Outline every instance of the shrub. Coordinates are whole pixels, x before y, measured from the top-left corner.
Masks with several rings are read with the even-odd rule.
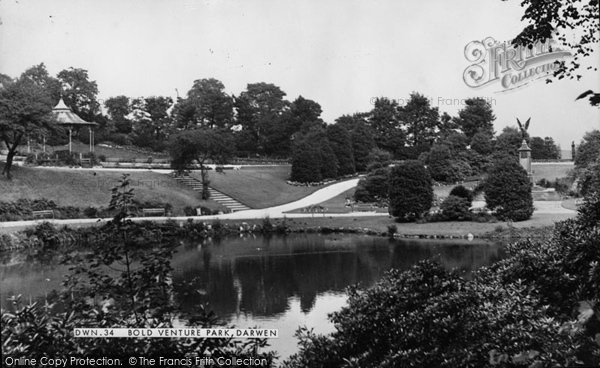
[[[470,204],[471,203],[473,199],[473,195],[472,191],[462,185],[458,185],[458,186],[453,187],[449,194],[450,196],[454,196],[466,199],[469,203]]]
[[[98,209],[94,207],[88,207],[83,210],[83,214],[87,217],[90,218],[94,218],[98,217]]]
[[[379,168],[369,174],[360,180],[355,191],[354,197],[356,201],[367,202],[372,202],[386,200],[388,196],[389,184],[389,174],[390,170],[387,168]]]
[[[508,285],[501,288],[496,284],[477,280],[467,281],[456,273],[448,273],[440,266],[429,261],[422,261],[406,272],[390,271],[374,286],[366,290],[349,289],[348,306],[330,316],[336,330],[330,336],[319,336],[305,329],[298,331],[300,351],[284,363],[284,367],[462,367],[488,367],[502,362],[527,363],[531,366],[544,362],[549,366],[563,366],[575,360],[571,335],[559,333],[559,327],[546,313],[544,308],[535,297],[525,295],[526,288],[517,284]]]
[[[441,205],[440,208],[445,219],[450,221],[457,220],[459,221],[470,220],[471,214],[469,210],[470,206],[470,201],[465,198],[453,195],[449,195],[444,201]]]
[[[419,161],[406,161],[392,168],[390,175],[389,186],[389,199],[390,203],[389,208],[390,214],[401,221],[414,220],[419,218],[431,208],[434,196],[432,186],[432,180],[428,172]]]
[[[396,234],[398,230],[398,227],[394,224],[387,226],[387,233],[390,238],[394,237],[394,234]]]
[[[521,166],[516,159],[509,157],[504,157],[494,163],[484,184],[485,198],[487,206],[490,209],[501,219],[506,220],[520,221],[529,219],[533,213],[533,201],[530,180],[526,172]]]
[[[183,210],[185,216],[196,216],[197,212],[195,208],[190,206],[185,206]]]

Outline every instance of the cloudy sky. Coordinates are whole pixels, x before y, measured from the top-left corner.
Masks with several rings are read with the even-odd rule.
[[[461,106],[460,99],[477,96],[488,98],[497,114],[496,130],[516,123],[515,118],[532,118],[531,135],[552,136],[567,150],[572,140],[579,141],[585,131],[600,128],[600,109],[590,107],[585,101],[573,101],[582,91],[600,88],[600,72],[587,72],[581,82],[563,81],[547,84],[540,80],[508,92],[502,92],[498,83],[478,89],[467,87],[463,80],[463,71],[471,64],[465,59],[464,48],[470,42],[492,36],[498,40],[509,40],[523,28],[519,0],[502,1],[498,0],[377,0],[373,1],[333,0],[322,1],[260,0],[231,1],[227,0],[180,1],[152,0],[135,1],[105,0],[0,0],[0,72],[15,77],[28,67],[43,62],[53,75],[70,66],[86,69],[99,86],[101,99],[121,94],[129,96],[176,95],[176,88],[183,96],[195,79],[214,77],[222,81],[230,93],[238,94],[249,82],[273,82],[285,91],[290,101],[301,95],[321,103],[324,120],[331,123],[339,115],[370,110],[373,97],[384,96],[403,102],[415,90],[431,98],[433,105],[453,115]],[[589,64],[600,65],[600,52],[587,59]]]

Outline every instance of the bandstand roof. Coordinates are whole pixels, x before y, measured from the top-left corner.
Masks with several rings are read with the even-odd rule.
[[[61,98],[57,105],[53,109],[52,111],[55,116],[57,121],[59,125],[63,125],[72,127],[83,126],[96,126],[99,124],[92,122],[88,122],[82,119],[78,116],[68,107],[65,104]]]

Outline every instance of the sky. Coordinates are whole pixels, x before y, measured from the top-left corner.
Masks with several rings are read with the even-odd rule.
[[[302,1],[280,0],[142,0],[0,0],[0,72],[15,77],[29,67],[43,62],[52,75],[68,67],[87,69],[91,79],[98,82],[100,100],[119,95],[134,97],[163,95],[183,97],[196,79],[215,78],[223,82],[228,93],[239,94],[248,83],[267,82],[279,86],[291,101],[300,95],[318,102],[323,110],[323,119],[330,124],[343,114],[370,111],[374,98],[384,96],[403,104],[412,92],[419,92],[430,98],[432,105],[452,115],[464,106],[464,98],[484,97],[491,103],[496,115],[495,128],[499,132],[504,126],[516,126],[516,117],[523,121],[531,117],[530,135],[551,136],[565,149],[569,149],[571,141],[579,142],[585,132],[600,128],[600,109],[592,107],[585,101],[574,101],[579,94],[589,89],[600,90],[600,72],[586,72],[580,82],[562,80],[547,85],[542,79],[503,93],[498,82],[474,90],[463,82],[463,71],[471,64],[465,57],[465,47],[469,42],[490,37],[502,41],[512,39],[524,26],[519,0],[372,0],[308,0]],[[585,60],[588,65],[600,66],[600,51]]]

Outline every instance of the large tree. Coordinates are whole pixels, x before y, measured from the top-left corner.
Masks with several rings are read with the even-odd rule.
[[[336,155],[339,166],[338,171],[339,175],[348,175],[356,172],[353,149],[352,146],[352,140],[349,131],[339,124],[335,124],[327,126],[327,134],[331,147]]]
[[[94,121],[100,110],[100,105],[97,100],[98,88],[97,83],[89,79],[88,71],[84,69],[71,67],[58,73],[58,78],[62,84],[62,97],[66,105],[72,109],[72,111],[86,121]]]
[[[437,107],[432,107],[428,98],[421,94],[413,92],[405,106],[399,106],[399,116],[403,123],[407,137],[407,143],[415,147],[419,146],[432,144],[435,140],[441,124],[439,115],[439,111]]]
[[[171,136],[168,144],[168,148],[171,158],[171,167],[181,173],[189,170],[193,168],[194,164],[198,165],[200,170],[203,189],[202,194],[202,199],[209,199],[209,194],[208,187],[209,183],[208,176],[209,164],[223,164],[229,161],[234,153],[234,148],[233,139],[229,132],[212,129],[203,128],[199,129],[182,131]]]
[[[225,92],[225,88],[222,82],[213,78],[195,80],[192,87],[187,93],[187,98],[178,100],[174,110],[174,115],[178,126],[183,129],[192,127],[225,128],[230,127],[233,123],[233,97],[229,95]]]
[[[256,152],[264,154],[268,151],[268,143],[272,134],[282,128],[282,117],[289,107],[289,102],[283,99],[287,95],[279,87],[273,84],[265,83],[248,84],[246,90],[241,93],[235,100],[235,105],[237,112],[237,123],[254,139]]]
[[[148,147],[159,150],[163,148],[166,139],[169,131],[172,127],[172,119],[168,111],[173,102],[170,97],[160,96],[153,96],[144,98],[134,99],[131,104],[132,113],[128,116],[132,119],[134,134],[134,141],[136,145]]]
[[[368,120],[374,134],[375,141],[378,147],[390,152],[395,152],[405,144],[405,135],[402,129],[402,122],[400,119],[399,106],[396,101],[385,98],[377,98],[374,103],[374,107],[369,114]]]
[[[132,130],[132,122],[129,117],[132,111],[131,108],[131,103],[129,97],[122,95],[119,96],[111,97],[107,99],[104,103],[108,113],[111,124],[115,128],[118,133],[129,134]]]
[[[16,155],[18,146],[29,136],[38,136],[53,128],[53,118],[51,113],[53,105],[51,97],[47,90],[34,79],[30,78],[25,72],[21,77],[14,81],[3,86],[0,90],[0,138],[5,144],[8,150],[6,161],[2,174],[11,179],[11,169],[14,157]]]
[[[455,121],[458,126],[469,139],[472,139],[479,130],[493,134],[493,122],[495,119],[492,108],[488,101],[482,98],[471,98],[465,100],[465,107],[459,111],[458,116]]]
[[[560,159],[560,151],[559,147],[555,144],[553,139],[550,137],[540,138],[542,137],[531,137],[529,144],[531,150],[532,159],[536,160],[543,159]]]

